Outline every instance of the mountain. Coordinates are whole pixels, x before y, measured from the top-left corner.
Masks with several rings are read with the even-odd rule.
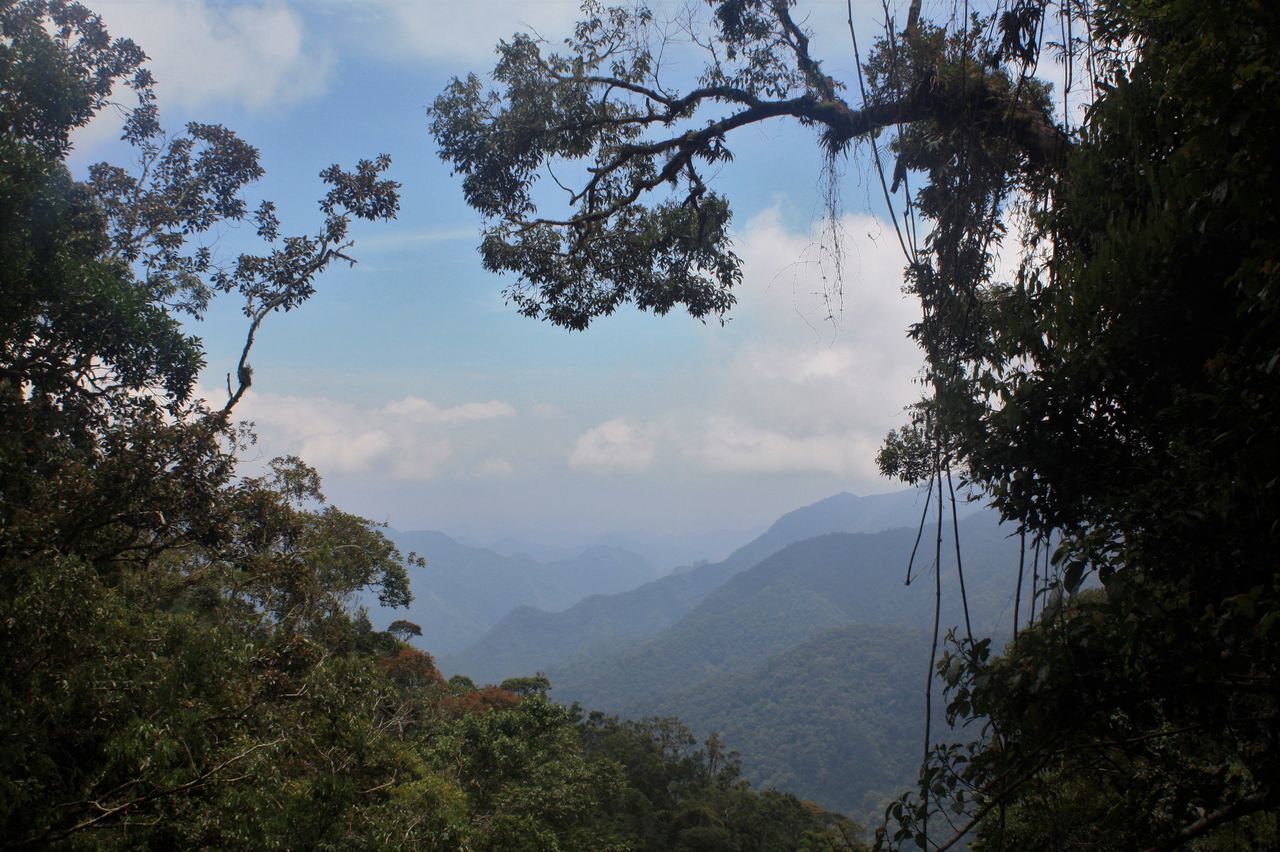
[[[561,610],[588,596],[621,592],[635,588],[654,579],[659,574],[651,562],[629,550],[607,545],[595,545],[574,556],[544,562],[539,572],[540,580],[547,590],[546,594],[550,601],[546,606],[551,609]]]
[[[863,819],[882,811],[885,801],[910,785],[921,756],[926,678],[935,599],[936,526],[930,525],[920,547],[911,585],[904,585],[907,562],[917,536],[914,527],[869,534],[829,533],[792,544],[727,580],[676,622],[646,640],[579,659],[549,673],[557,699],[632,717],[678,716],[703,737],[716,730],[742,758],[745,776]],[[1011,624],[1012,587],[1018,561],[1018,541],[984,512],[962,520],[958,526],[969,613],[975,634],[1006,636]],[[942,631],[963,625],[953,532],[946,524],[941,547]],[[948,737],[940,720],[941,690],[936,691],[934,739]]]
[[[717,675],[678,690],[652,706],[655,715],[677,715],[701,738],[718,731],[727,745],[741,754],[744,777],[759,786],[777,788],[874,825],[883,811],[884,804],[913,783],[921,757],[924,711],[924,679],[929,659],[929,631],[878,625],[854,625],[826,631],[744,672]],[[940,730],[941,700],[935,700],[934,716]]]
[[[506,536],[490,542],[480,542],[460,537],[456,539],[471,546],[482,547],[504,556],[526,555],[543,562],[570,558],[582,549],[560,544],[552,544],[515,536]]]
[[[532,605],[552,610],[562,609],[589,595],[617,592],[643,584],[655,577],[655,568],[643,558],[622,549],[604,546],[592,547],[571,558],[540,562],[525,554],[503,555],[485,548],[464,544],[436,531],[389,532],[403,552],[413,551],[427,559],[425,574],[415,574],[412,588],[414,599],[409,609],[379,614],[385,618],[403,618],[417,623],[424,631],[418,643],[433,653],[445,653],[463,648],[473,642],[516,606]]]
[[[617,651],[674,624],[729,579],[796,541],[831,532],[868,532],[917,523],[922,495],[913,489],[894,493],[861,497],[844,492],[786,514],[773,523],[767,531],[720,562],[691,566],[622,594],[589,597],[561,612],[549,612],[534,605],[515,608],[474,644],[459,653],[446,654],[439,659],[442,671],[466,673],[478,682],[497,682],[507,677],[551,669],[588,654],[597,657]]]
[[[697,562],[722,560],[736,548],[753,537],[753,533],[728,529],[671,534],[616,531],[588,536],[550,533],[540,537],[507,535],[484,545],[489,549],[504,555],[524,553],[544,562],[568,557],[593,546],[609,546],[640,555],[653,565],[665,569]]]
[[[794,543],[726,581],[675,622],[645,641],[580,658],[549,671],[558,701],[578,700],[589,707],[635,715],[652,713],[658,701],[682,685],[715,675],[746,670],[830,628],[853,624],[881,624],[921,629],[932,627],[935,588],[931,579],[932,547],[917,556],[917,575],[910,586],[904,585],[906,566],[916,535],[915,529],[899,529],[870,534],[829,534]],[[1012,606],[1009,569],[1017,564],[1017,543],[986,513],[961,521],[960,532],[970,613],[976,633],[994,628]],[[942,549],[943,628],[963,624],[949,523]]]
[[[787,513],[774,522],[765,533],[737,550],[725,560],[741,568],[749,567],[790,544],[823,534],[839,532],[875,532],[892,528],[909,526],[919,520],[923,496],[918,490],[905,490],[880,495],[860,496],[844,492]]]
[[[931,519],[920,544],[911,585],[904,585],[907,562],[916,538],[920,495],[906,492],[863,498],[841,494],[781,517],[768,531],[721,562],[692,566],[624,593],[591,596],[556,614],[526,604],[514,608],[469,649],[441,658],[442,668],[484,681],[548,670],[555,699],[630,716],[677,715],[702,736],[718,730],[728,747],[740,752],[747,778],[859,816],[868,816],[909,783],[918,764],[923,718],[923,691],[933,617],[936,528]],[[977,633],[1000,628],[1011,618],[1010,570],[1016,570],[1018,545],[988,512],[972,512],[959,525],[970,617]],[[943,528],[941,554],[942,628],[963,624],[950,518]],[[882,530],[881,524],[911,525]]]

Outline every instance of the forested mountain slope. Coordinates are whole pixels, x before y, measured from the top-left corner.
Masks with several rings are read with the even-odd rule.
[[[728,580],[677,622],[649,640],[549,672],[558,699],[579,701],[636,718],[653,715],[679,716],[702,737],[718,731],[728,747],[740,752],[747,777],[866,819],[911,781],[919,764],[935,592],[933,564],[938,532],[927,528],[910,586],[903,584],[916,529],[906,528],[871,534],[829,534],[797,542]],[[996,635],[998,646],[1010,630],[1019,541],[985,512],[960,521],[959,530],[970,619],[975,633]],[[952,532],[949,523],[943,529],[941,626],[962,632],[964,623]],[[946,738],[939,714],[942,704],[940,689],[934,702],[935,738]]]
[[[651,712],[658,700],[697,678],[750,669],[763,659],[782,652],[829,628],[858,623],[924,628],[932,624],[934,589],[931,577],[932,547],[922,546],[911,586],[904,585],[908,560],[917,530],[905,528],[870,534],[831,534],[795,543],[729,580],[681,619],[644,643],[587,658],[549,671],[557,698],[636,715]],[[960,535],[971,619],[976,632],[993,628],[1012,616],[1013,578],[1016,574],[1018,543],[984,514],[960,522]],[[943,626],[963,624],[954,548],[948,524],[942,549]]]
[[[767,531],[720,562],[693,566],[624,593],[587,598],[561,613],[524,605],[513,610],[472,646],[440,659],[443,671],[464,673],[479,682],[492,682],[561,665],[585,653],[601,656],[671,626],[727,580],[796,541],[831,532],[871,532],[912,523],[920,511],[921,495],[913,489],[894,493],[862,497],[842,493],[788,513],[777,520]]]
[[[877,625],[854,625],[830,630],[742,672],[714,676],[696,684],[683,686],[652,705],[653,712],[678,716],[701,737],[717,731],[729,747],[741,753],[744,775],[757,784],[783,789],[827,807],[868,819],[881,811],[882,803],[910,785],[919,763],[925,704],[923,685],[928,661],[928,631]],[[935,701],[935,720],[942,718]]]

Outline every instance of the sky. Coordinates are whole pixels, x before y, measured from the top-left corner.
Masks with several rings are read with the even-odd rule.
[[[813,130],[779,123],[749,129],[729,141],[736,158],[711,184],[733,205],[736,251],[746,262],[737,305],[722,324],[674,313],[659,318],[628,307],[578,334],[522,317],[501,296],[505,281],[483,270],[476,249],[481,220],[463,201],[459,181],[439,159],[427,128],[426,108],[452,77],[491,70],[496,42],[520,30],[559,42],[579,16],[577,3],[558,0],[316,0],[281,2],[190,0],[86,0],[116,35],[134,38],[150,56],[164,125],[174,129],[191,120],[224,124],[258,147],[267,174],[253,192],[277,201],[288,233],[317,228],[321,168],[387,152],[403,195],[398,220],[354,227],[356,267],[330,270],[304,307],[266,321],[253,354],[254,384],[236,413],[253,424],[260,441],[245,456],[247,470],[278,454],[297,453],[320,471],[333,504],[400,529],[438,529],[484,542],[511,535],[548,543],[583,541],[610,531],[674,535],[711,530],[757,531],[786,511],[844,490],[865,494],[897,490],[875,470],[874,452],[919,393],[920,355],[905,333],[919,307],[901,292],[903,259],[863,153],[839,165],[839,246],[826,237],[823,161]],[[201,387],[215,401],[244,340],[245,322],[236,303],[226,300],[192,330],[205,341],[208,365]],[[854,85],[844,3],[801,0],[797,12],[815,33],[813,47],[835,79]],[[112,113],[105,113],[76,138],[75,169],[102,159],[127,161]],[[877,31],[881,3],[858,0],[854,17],[868,38]],[[245,236],[232,228],[215,239],[214,251],[233,252]],[[684,13],[684,3],[652,3],[660,20]],[[674,49],[673,74],[690,73]]]

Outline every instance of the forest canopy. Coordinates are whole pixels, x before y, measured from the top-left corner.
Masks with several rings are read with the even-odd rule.
[[[696,318],[723,316],[741,276],[728,200],[711,181],[745,127],[787,119],[814,129],[817,162],[866,147],[903,251],[905,290],[920,300],[921,320],[909,330],[926,355],[922,397],[878,455],[884,473],[928,488],[939,518],[923,549],[938,563],[946,503],[968,485],[1017,529],[1025,556],[1009,569],[1015,641],[1006,652],[959,624],[937,666],[947,685],[950,716],[977,737],[973,745],[928,747],[917,791],[891,807],[882,844],[948,849],[975,829],[983,848],[1171,848],[1186,844],[1274,843],[1278,800],[1276,704],[1280,434],[1276,165],[1270,146],[1278,131],[1280,9],[1254,0],[1211,4],[1172,0],[1015,0],[927,16],[915,0],[873,40],[850,24],[847,32],[808,32],[801,1],[712,0],[706,24],[691,23],[679,34],[705,60],[696,79],[670,79],[661,58],[673,25],[648,10],[587,4],[576,32],[561,47],[524,34],[500,43],[490,84],[475,75],[455,79],[429,111],[441,157],[458,173],[467,202],[487,218],[479,250],[488,269],[516,276],[506,295],[522,313],[577,330],[629,303],[661,314],[681,306]],[[834,80],[810,48],[820,38],[841,40],[858,55],[854,80]],[[1071,603],[1089,577],[1102,583],[1102,596]]]
[[[66,0],[6,0],[0,6],[0,448],[0,844],[8,848],[385,848],[482,849],[857,848],[858,827],[784,793],[758,793],[739,779],[736,760],[714,739],[701,749],[676,721],[625,723],[547,702],[545,679],[527,678],[496,687],[444,681],[430,655],[405,643],[421,629],[404,619],[375,631],[357,596],[394,608],[406,604],[419,557],[400,553],[377,525],[326,503],[317,472],[295,457],[276,458],[256,477],[236,470],[237,452],[253,437],[234,423],[235,408],[254,379],[249,356],[266,320],[305,304],[325,269],[351,260],[350,222],[393,218],[400,193],[385,155],[323,170],[316,230],[287,237],[270,201],[250,208],[245,189],[265,177],[255,148],[221,125],[191,123],[175,134],[163,131],[142,48],[108,33],[95,13]],[[243,305],[244,346],[224,399],[205,401],[195,386],[205,362],[198,321],[216,298]],[[94,165],[78,177],[66,165],[73,134],[123,92],[133,99],[123,130],[136,162]],[[261,242],[260,252],[220,258],[210,247],[221,227],[244,222]]]
[[[590,2],[564,46],[521,34],[501,43],[492,78],[458,77],[432,104],[430,128],[468,203],[485,218],[480,255],[520,312],[574,330],[627,305],[715,320],[729,310],[742,275],[729,200],[713,184],[743,129],[783,120],[814,129],[814,161],[828,165],[864,149],[903,253],[903,286],[922,306],[910,333],[926,355],[920,397],[878,455],[883,473],[925,487],[939,526],[918,532],[914,557],[939,567],[946,546],[962,572],[964,541],[944,542],[943,521],[966,491],[992,504],[1016,532],[1023,557],[1009,566],[1010,640],[973,633],[960,575],[961,624],[934,622],[931,664],[959,739],[926,727],[918,788],[888,806],[879,847],[1226,849],[1277,845],[1280,628],[1279,178],[1271,146],[1280,133],[1280,7],[1257,0],[1013,0],[931,16],[914,0],[878,34],[808,31],[799,1],[711,0],[685,34],[706,60],[695,80],[666,80],[656,14]],[[860,849],[856,825],[785,793],[752,790],[718,736],[700,744],[674,719],[624,721],[549,702],[541,675],[488,686],[443,677],[429,654],[407,643],[422,628],[403,619],[377,631],[358,600],[403,607],[420,558],[400,552],[377,525],[327,503],[318,473],[297,457],[280,457],[249,477],[236,464],[251,435],[235,423],[259,333],[313,297],[323,272],[355,258],[351,224],[394,218],[402,190],[385,155],[323,168],[313,227],[287,234],[273,202],[250,203],[248,189],[266,178],[257,149],[224,126],[197,122],[166,132],[142,47],[109,34],[96,14],[69,0],[0,0],[0,690],[0,836],[6,846],[531,849]],[[216,400],[196,389],[206,359],[198,323],[217,299],[242,306],[244,345]],[[134,162],[68,168],[73,134],[120,97],[129,99],[123,132]],[[813,53],[817,39],[840,39],[857,57],[851,80],[836,80]],[[222,258],[213,237],[238,224],[258,247]]]

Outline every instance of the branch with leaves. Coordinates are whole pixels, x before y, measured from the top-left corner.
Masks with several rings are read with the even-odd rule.
[[[452,81],[429,112],[441,155],[461,177],[467,203],[490,219],[480,248],[487,268],[519,276],[507,294],[523,313],[579,330],[627,301],[662,314],[680,305],[695,317],[720,316],[731,306],[741,264],[733,252],[728,203],[710,188],[710,170],[733,157],[728,140],[741,129],[776,119],[790,119],[819,130],[822,148],[831,155],[891,127],[961,120],[975,111],[1010,119],[1018,145],[1016,155],[1029,168],[1051,168],[1062,159],[1067,141],[1040,102],[1013,103],[1003,71],[974,65],[963,81],[934,73],[921,58],[855,105],[842,96],[844,86],[826,74],[810,49],[810,35],[794,19],[785,0],[738,0],[717,4],[711,30],[690,36],[712,54],[695,87],[681,96],[664,77],[659,54],[651,46],[652,13],[585,4],[585,18],[561,55],[527,34],[502,43],[490,90],[474,75]],[[565,191],[569,207],[562,216],[541,215],[534,190],[545,176]],[[568,184],[559,175],[577,171],[583,178]],[[913,23],[906,38],[923,45]]]

